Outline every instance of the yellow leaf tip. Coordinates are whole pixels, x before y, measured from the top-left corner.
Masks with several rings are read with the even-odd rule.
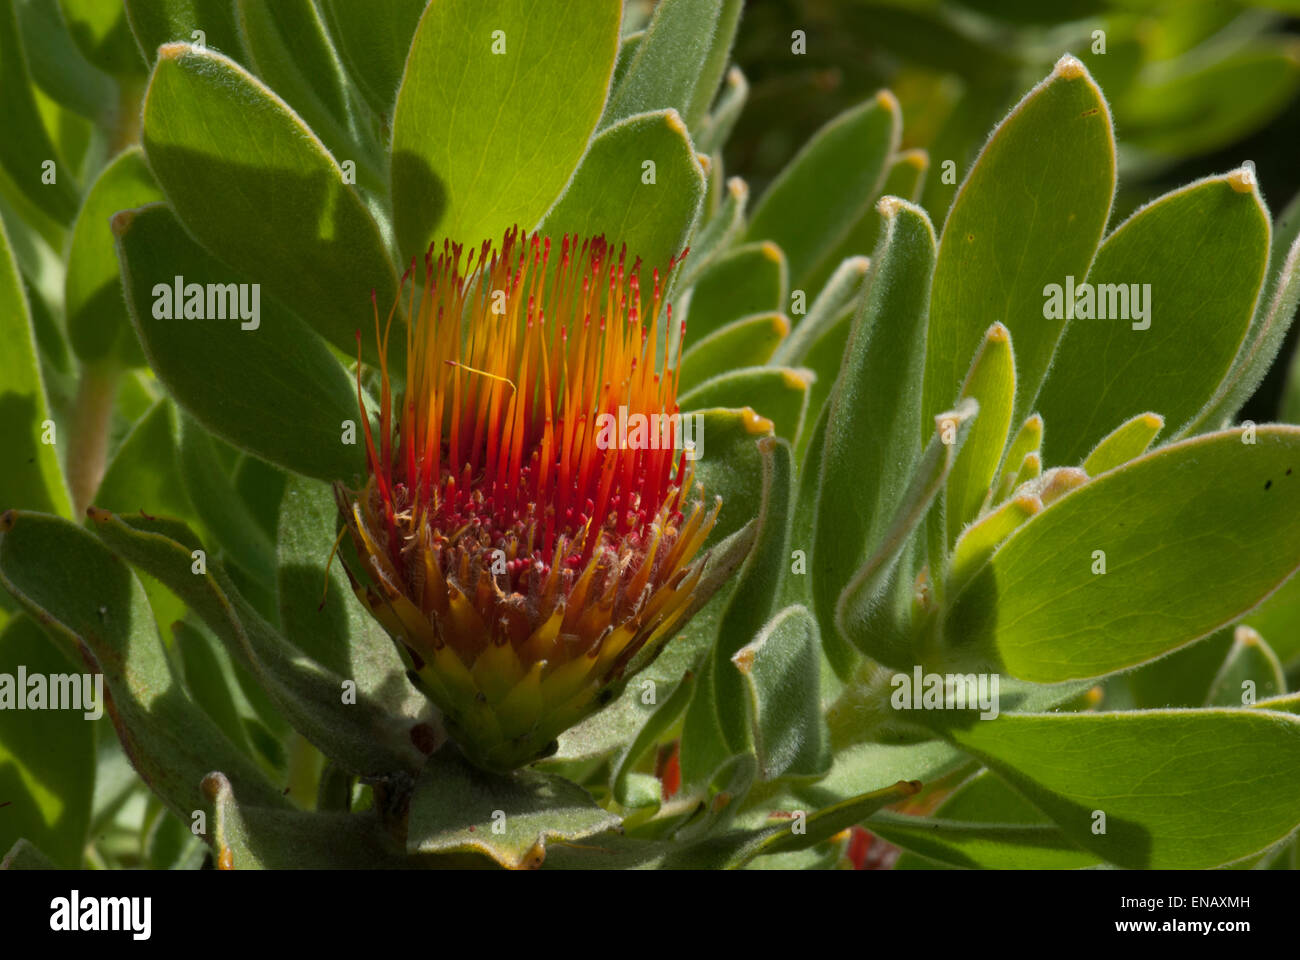
[[[1143,425],[1152,430],[1158,431],[1163,428],[1165,422],[1164,417],[1156,413],[1149,412],[1142,415],[1142,421]]]
[[[768,419],[763,417],[749,407],[744,407],[742,411],[742,423],[747,432],[754,434],[769,434],[774,433],[774,424]]]
[[[930,164],[929,153],[923,149],[914,148],[902,152],[899,156],[900,161],[910,166],[919,171],[923,171],[927,170]]]
[[[188,42],[175,41],[162,44],[157,51],[159,60],[176,60],[188,53],[194,52],[196,48]]]
[[[898,101],[895,95],[889,89],[883,89],[878,91],[875,98],[876,102],[881,108],[897,114],[901,109]]]
[[[696,157],[697,161],[706,175],[710,174],[712,161],[709,155],[701,153],[696,153]]]
[[[767,259],[773,262],[779,263],[785,258],[779,246],[771,241],[764,241],[761,245],[760,249],[763,256]]]
[[[1234,191],[1241,193],[1252,193],[1255,187],[1256,179],[1254,164],[1249,161],[1227,175],[1227,181]]]
[[[668,127],[675,132],[683,135],[687,134],[686,124],[680,114],[674,109],[670,108],[666,114],[666,122]]]
[[[783,313],[777,313],[772,315],[772,327],[779,337],[784,338],[789,334],[791,327],[789,319]]]
[[[512,865],[512,869],[523,870],[535,870],[540,868],[545,860],[546,852],[544,843],[540,838],[522,857],[517,863]]]
[[[1053,72],[1054,77],[1069,80],[1077,79],[1087,75],[1087,70],[1083,63],[1073,55],[1065,54],[1056,63]]]
[[[1000,322],[995,322],[989,329],[986,336],[987,343],[1008,343],[1010,340],[1010,334],[1008,328]]]
[[[1031,493],[1023,493],[1014,497],[1014,503],[1018,510],[1029,516],[1035,515],[1043,509],[1043,502],[1038,496]]]
[[[746,181],[742,178],[733,176],[727,180],[727,188],[730,194],[739,200],[748,194],[748,186]]]
[[[1088,482],[1089,478],[1085,471],[1076,467],[1061,467],[1052,469],[1043,474],[1038,484],[1037,492],[1044,505],[1050,505],[1075,489],[1082,486]]]
[[[800,391],[806,390],[816,378],[815,372],[805,368],[786,368],[781,371],[783,384],[790,389]]]
[[[755,655],[752,647],[745,647],[740,650],[732,657],[732,661],[741,673],[748,674],[752,671]]]

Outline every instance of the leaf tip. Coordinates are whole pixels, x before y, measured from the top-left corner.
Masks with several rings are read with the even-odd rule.
[[[774,332],[781,338],[786,337],[789,333],[791,328],[789,319],[782,313],[776,313],[772,315],[771,321]]]
[[[1000,322],[995,322],[989,329],[986,335],[986,342],[993,344],[1005,344],[1010,342],[1010,334],[1008,328]]]
[[[712,161],[709,155],[697,152],[695,155],[698,163],[706,176],[710,174]]]
[[[1239,168],[1228,174],[1226,178],[1228,183],[1235,192],[1246,194],[1253,193],[1257,181],[1253,162],[1248,161]]]
[[[876,205],[876,208],[879,214],[887,219],[892,219],[897,215],[904,205],[905,201],[895,196],[886,195],[880,198]]]
[[[751,673],[755,657],[755,653],[752,646],[747,646],[742,648],[730,658],[732,662],[740,672],[747,675]]]
[[[1164,417],[1159,414],[1153,412],[1149,412],[1141,415],[1141,421],[1144,426],[1149,429],[1157,432],[1164,428],[1165,421]]]
[[[919,171],[924,171],[928,170],[930,163],[928,152],[926,150],[918,148],[913,148],[901,152],[898,157],[899,161],[910,166]]]
[[[158,49],[157,55],[159,60],[177,60],[194,49],[190,43],[175,41],[161,45]]]
[[[522,857],[517,864],[512,865],[513,869],[528,870],[535,870],[540,868],[545,860],[546,852],[544,843],[540,838]]]
[[[1069,80],[1077,79],[1087,76],[1087,70],[1083,63],[1071,54],[1065,54],[1056,63],[1053,70],[1053,77]]]
[[[1016,495],[1013,502],[1016,508],[1022,513],[1027,516],[1032,516],[1040,512],[1043,508],[1044,504],[1040,497],[1032,493],[1027,492]]]
[[[114,213],[110,219],[110,225],[114,236],[119,238],[124,236],[129,229],[136,215],[136,210],[132,209],[126,209]]]
[[[747,432],[754,434],[769,434],[774,433],[774,425],[771,420],[763,417],[750,407],[746,407],[741,410],[742,418],[742,423]]]
[[[1254,647],[1259,646],[1262,642],[1262,637],[1255,629],[1245,624],[1241,624],[1236,627],[1234,633],[1234,641],[1239,645],[1247,647]]]
[[[1089,478],[1085,471],[1076,467],[1063,467],[1052,469],[1043,474],[1037,494],[1044,505],[1050,505],[1072,491],[1082,486],[1088,482]]]
[[[665,121],[670,130],[682,136],[687,136],[687,128],[683,119],[676,109],[670,107],[666,112],[665,117]]]
[[[875,100],[878,106],[887,111],[895,114],[901,112],[901,108],[895,95],[889,89],[882,89],[876,93]]]
[[[963,423],[977,415],[979,410],[979,403],[974,397],[964,397],[955,407],[943,413],[936,415],[934,419],[936,431],[942,433],[946,431],[959,429]]]
[[[229,781],[221,772],[212,772],[203,777],[200,786],[203,793],[209,800],[215,802],[222,793],[229,788]]]
[[[747,197],[748,193],[748,186],[746,181],[740,177],[732,176],[727,181],[727,189],[731,196],[740,201]]]
[[[806,368],[784,368],[781,372],[783,384],[791,390],[800,391],[807,390],[812,383],[816,379],[816,375],[813,371]]]
[[[763,256],[767,259],[778,264],[782,261],[784,256],[779,246],[771,241],[764,241],[761,245],[760,249]]]

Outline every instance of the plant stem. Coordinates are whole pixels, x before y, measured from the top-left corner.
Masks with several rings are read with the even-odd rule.
[[[290,740],[288,755],[288,791],[290,799],[303,809],[312,809],[315,803],[322,773],[325,767],[325,758],[313,744],[296,731]]]
[[[139,80],[119,78],[119,93],[115,111],[110,125],[109,156],[113,157],[140,139],[142,120],[141,111],[144,86]]]
[[[67,457],[67,472],[74,517],[80,517],[91,503],[105,472],[109,427],[119,376],[118,366],[111,364],[83,366],[72,413],[71,434]]]

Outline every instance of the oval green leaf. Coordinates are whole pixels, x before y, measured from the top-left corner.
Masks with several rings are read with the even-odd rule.
[[[989,655],[1016,678],[1046,683],[1099,676],[1132,667],[1181,647],[1241,618],[1290,577],[1300,563],[1300,526],[1292,521],[1300,509],[1300,427],[1266,426],[1253,430],[1228,430],[1165,447],[1106,473],[1060,499],[1016,530],[956,601],[945,625],[950,643]]]
[[[1248,331],[1268,259],[1271,226],[1248,170],[1198,181],[1161,197],[1128,219],[1103,242],[1085,282],[1058,276],[1043,311],[1061,309],[1067,326],[1037,405],[1048,426],[1044,446],[1047,463],[1076,463],[1119,423],[1148,410],[1159,411],[1175,434],[1204,406],[1227,373]]]
[[[1300,822],[1300,794],[1293,788],[1300,765],[1300,718],[1268,711],[1198,710],[1094,714],[1004,715],[991,722],[976,722],[949,735],[953,742],[986,763],[1047,814],[1079,846],[1125,868],[1196,869],[1218,866],[1251,855],[1286,837]],[[1105,832],[1097,832],[1098,813],[1105,815]]]
[[[440,0],[429,4],[416,31],[398,94],[393,118],[391,175],[396,237],[403,257],[419,254],[439,235],[473,246],[486,239],[498,239],[511,225],[530,226],[550,207],[574,171],[600,115],[619,45],[620,8],[614,3],[592,4],[578,0],[542,7],[528,0],[486,4],[473,0]]]
[[[753,215],[746,237],[752,240],[774,240],[787,255],[791,288],[807,290],[808,281],[864,215],[868,215],[885,179],[889,159],[897,147],[901,128],[901,113],[896,98],[886,91],[841,114],[820,129],[763,194]]]
[[[1078,59],[1063,56],[1047,79],[1032,90],[996,129],[960,189],[944,227],[934,274],[924,388],[926,422],[953,402],[969,362],[991,322],[1002,322],[1010,331],[1016,345],[1019,392],[1014,419],[1022,419],[1032,405],[1066,321],[1043,319],[1043,287],[1050,283],[1064,283],[1066,275],[1085,276],[1108,218],[1115,182],[1115,149],[1109,111],[1100,91]]]
[[[32,321],[25,292],[10,250],[7,233],[0,222],[0,341],[7,346],[0,354],[0,449],[5,451],[6,468],[0,472],[0,509],[25,508],[70,515],[71,507],[59,462],[57,425],[50,417],[41,370],[38,362]]]
[[[129,568],[87,531],[61,519],[24,512],[9,512],[0,517],[0,583],[59,639],[76,646],[104,677],[104,692],[111,704],[115,728],[137,772],[174,813],[187,820],[200,805],[199,783],[212,766],[222,766],[260,806],[283,805],[280,789],[270,784],[257,766],[237,750],[189,697],[178,680],[156,628],[142,587]]]
[[[680,117],[670,110],[631,117],[601,132],[594,140],[562,196],[544,218],[538,229],[557,240],[563,233],[585,237],[603,234],[618,245],[627,244],[629,266],[638,256],[647,267],[665,272],[670,260],[681,253],[699,211],[705,188],[705,178]]]
[[[686,318],[688,330],[694,339],[702,338],[744,316],[783,310],[785,306],[788,272],[785,257],[777,245],[769,241],[739,246],[720,256],[702,272],[692,289]]]
[[[174,285],[174,277],[184,277],[186,283],[225,284],[245,282],[246,278],[219,264],[192,241],[166,206],[156,205],[117,215],[114,224],[129,307],[135,328],[153,370],[180,403],[210,430],[236,445],[288,469],[329,480],[348,480],[365,469],[360,443],[348,444],[346,422],[351,420],[353,439],[361,435],[355,388],[342,366],[304,323],[268,298],[262,301],[259,326],[245,330],[240,319],[168,319],[154,316],[159,302],[156,286]]]
[[[372,323],[371,292],[383,310],[395,301],[397,278],[378,228],[336,161],[286,104],[229,57],[183,44],[162,47],[145,97],[143,143],[150,167],[185,229],[219,259],[261,286],[347,355],[357,351],[356,332]],[[371,338],[362,338],[367,358],[378,356]],[[159,282],[181,272],[171,269]]]

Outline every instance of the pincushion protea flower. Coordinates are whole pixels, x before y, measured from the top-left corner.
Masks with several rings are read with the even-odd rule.
[[[549,240],[514,231],[468,255],[455,243],[426,253],[424,285],[409,291],[405,389],[396,409],[388,364],[389,337],[402,292],[382,332],[375,307],[382,385],[377,439],[363,408],[370,478],[358,495],[337,487],[341,510],[372,584],[352,583],[364,603],[399,643],[425,692],[443,712],[448,732],[472,761],[491,769],[511,769],[547,754],[557,735],[605,703],[634,667],[649,661],[687,614],[704,566],[699,551],[722,505],[688,500],[693,484],[692,456],[682,441],[675,367],[669,366],[671,307],[659,329],[662,284],[656,269],[649,315],[643,313],[638,261],[630,268],[604,239],[562,241],[556,264]],[[621,414],[632,423],[637,413],[663,429],[611,444],[608,426]]]

